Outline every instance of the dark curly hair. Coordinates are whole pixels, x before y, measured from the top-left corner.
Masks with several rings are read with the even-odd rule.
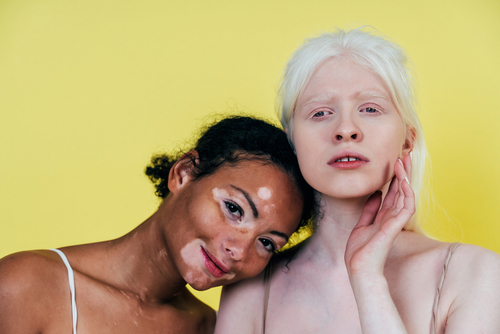
[[[270,163],[280,168],[290,176],[302,197],[304,204],[303,214],[299,228],[306,227],[312,229],[312,223],[316,208],[313,190],[305,181],[300,172],[296,156],[291,147],[283,130],[261,119],[243,116],[229,116],[201,130],[201,134],[195,146],[190,149],[198,153],[198,158],[192,158],[191,162],[195,180],[211,174],[224,164],[234,164],[242,160],[260,160],[264,163]],[[151,164],[147,166],[145,172],[156,187],[156,195],[163,199],[169,194],[168,183],[169,171],[183,153],[175,155],[163,154],[152,156]]]

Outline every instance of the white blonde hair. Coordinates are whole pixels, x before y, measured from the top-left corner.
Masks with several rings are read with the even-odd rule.
[[[351,61],[369,69],[379,76],[387,86],[393,103],[399,114],[405,126],[405,140],[413,141],[411,184],[416,196],[416,200],[418,204],[424,176],[427,153],[422,131],[415,104],[416,99],[413,78],[410,71],[411,64],[403,49],[386,37],[366,31],[366,27],[362,27],[347,31],[339,29],[308,39],[292,54],[283,71],[277,99],[278,116],[283,126],[287,131],[289,140],[293,147],[293,117],[297,100],[317,68],[328,59],[345,57]],[[423,233],[415,216],[406,224],[405,229]]]

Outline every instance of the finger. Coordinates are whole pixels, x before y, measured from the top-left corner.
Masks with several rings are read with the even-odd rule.
[[[399,187],[399,182],[396,177],[395,175],[392,180],[388,191],[384,199],[382,206],[382,210],[386,210],[392,207],[393,207],[394,203],[396,203],[398,197]]]
[[[370,196],[365,204],[362,214],[355,227],[356,228],[372,224],[379,210],[382,196],[382,194],[380,191],[376,191],[375,193]]]
[[[404,205],[404,201],[405,195],[401,185],[404,183],[408,183],[409,185],[409,180],[408,180],[406,171],[403,163],[402,160],[398,159],[398,161],[395,166],[395,170],[396,178],[398,179],[399,183],[399,195],[397,199],[396,205],[395,207],[397,211],[401,210],[401,209]]]
[[[402,160],[405,170],[407,174],[407,178],[411,181],[412,171],[412,162],[410,154],[408,154],[404,156]]]
[[[407,181],[403,181],[401,185],[402,190],[404,194],[403,199],[403,205],[397,214],[393,218],[390,228],[399,231],[403,228],[413,215],[415,212],[415,198],[414,193],[411,187]]]
[[[398,180],[403,181],[408,175],[406,171],[406,167],[401,159],[398,159],[394,167],[395,174]],[[408,182],[410,181],[408,180],[407,180]]]
[[[409,212],[410,213],[410,217],[414,214],[416,209],[415,204],[415,195],[412,189],[410,184],[407,182],[403,182],[402,186],[401,187],[404,193],[404,205],[403,210],[405,210]]]

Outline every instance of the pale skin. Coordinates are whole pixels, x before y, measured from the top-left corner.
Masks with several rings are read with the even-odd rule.
[[[260,161],[244,160],[230,167],[223,164],[213,173],[198,180],[193,179],[189,156],[185,156],[171,168],[168,184],[170,192],[156,213],[128,234],[118,239],[105,242],[60,248],[66,255],[75,273],[76,299],[78,311],[77,333],[212,333],[215,325],[215,312],[192,295],[186,288],[187,283],[199,290],[230,283],[257,275],[267,264],[274,250],[282,247],[298,225],[302,211],[302,200],[294,183],[286,173],[271,163],[264,164]],[[48,250],[15,253],[0,260],[0,333],[71,333],[72,325],[70,295],[66,268],[58,254]],[[219,269],[203,254],[209,254],[224,270]]]
[[[294,117],[293,139],[302,172],[307,182],[321,194],[322,215],[315,233],[302,247],[287,268],[275,268],[271,280],[265,330],[266,334],[285,333],[431,333],[432,308],[450,245],[413,232],[402,230],[415,211],[413,191],[405,178],[411,179],[411,162],[409,154],[413,146],[411,130],[405,127],[382,80],[364,67],[341,58],[328,60],[316,70],[297,101]],[[479,247],[463,244],[454,251],[442,289],[437,315],[437,333],[498,333],[500,329],[500,255]],[[215,333],[262,333],[264,284],[261,276],[224,287]],[[362,158],[364,162],[342,163],[334,162],[345,153]]]

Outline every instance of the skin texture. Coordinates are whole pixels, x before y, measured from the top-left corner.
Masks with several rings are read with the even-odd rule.
[[[74,270],[78,313],[78,333],[212,333],[215,325],[215,312],[193,296],[184,286],[188,283],[200,290],[254,276],[262,270],[271,258],[273,247],[282,247],[298,225],[302,211],[302,201],[295,186],[284,172],[276,166],[259,161],[243,160],[233,166],[224,165],[211,174],[195,181],[192,176],[188,155],[175,164],[170,173],[168,186],[171,192],[152,216],[127,235],[112,241],[62,248]],[[0,333],[71,333],[71,304],[66,267],[59,256],[52,251],[43,250],[12,254],[0,260]],[[217,276],[212,275],[201,247],[227,271]],[[269,198],[259,197],[259,189],[269,189]],[[275,210],[265,210],[271,206]]]
[[[266,333],[431,333],[432,307],[450,245],[402,229],[414,212],[414,194],[405,178],[411,174],[411,141],[405,139],[405,128],[381,79],[366,68],[341,58],[331,59],[320,65],[299,97],[295,111],[293,138],[302,173],[307,181],[321,193],[322,216],[314,234],[299,250],[295,258],[286,266],[276,266],[272,275],[266,322]],[[498,333],[500,326],[500,288],[497,282],[500,272],[500,258],[497,254],[479,247],[463,244],[457,248],[450,262],[437,311],[437,333]],[[264,301],[264,284],[261,276],[224,287],[215,333],[261,333]],[[332,157],[338,157],[339,152],[349,152],[354,156],[362,155],[364,163],[332,164]]]

